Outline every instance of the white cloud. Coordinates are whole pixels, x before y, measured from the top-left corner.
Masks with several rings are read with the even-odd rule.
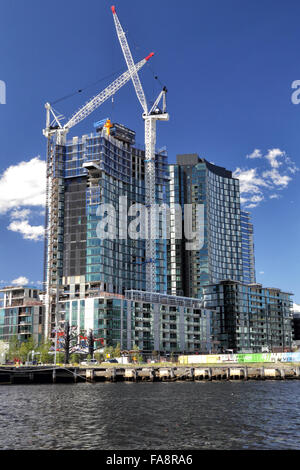
[[[262,154],[260,150],[259,149],[255,149],[251,154],[246,156],[246,158],[250,159],[261,158],[262,158]]]
[[[24,239],[29,240],[38,241],[43,239],[44,229],[43,225],[32,225],[28,220],[34,215],[40,216],[44,213],[45,197],[46,175],[46,163],[39,158],[41,157],[35,157],[28,161],[24,161],[9,167],[0,175],[0,215],[8,214],[11,219],[7,229],[14,232],[20,233]],[[37,211],[33,212],[31,208],[41,208]]]
[[[28,161],[19,162],[19,164],[8,167],[0,176],[0,214],[4,214],[12,209],[31,206],[45,206],[46,170],[46,163],[39,158],[41,157],[35,157]]]
[[[293,303],[293,307],[294,313],[300,313],[300,305],[295,303]]]
[[[254,203],[258,203],[262,201],[263,199],[264,201],[264,197],[261,195],[254,195],[256,196],[252,196],[250,199],[250,201]]]
[[[248,169],[244,169],[238,168],[233,172],[233,177],[240,179],[240,193],[261,193],[261,187],[268,187],[268,183],[257,174],[257,168]]]
[[[28,285],[29,281],[29,279],[23,276],[20,276],[20,277],[10,282],[14,285],[19,286]]]
[[[27,240],[39,241],[43,241],[44,231],[44,227],[41,225],[30,225],[29,220],[30,216],[34,214],[31,209],[15,209],[10,212],[11,223],[7,227],[8,230],[22,234],[23,238]]]
[[[255,195],[248,198],[249,199],[244,198],[244,199],[242,198],[241,197],[241,202],[245,204],[246,202],[247,204],[246,208],[252,208],[257,207],[258,204],[264,200],[264,196],[261,194],[257,195]],[[243,202],[242,200],[243,199]]]
[[[281,175],[278,171],[278,170],[274,168],[274,169],[267,171],[263,172],[263,177],[267,178],[271,178],[270,179],[274,185],[279,186],[286,187],[292,179],[290,176],[286,175]]]
[[[264,274],[264,271],[260,271],[259,274],[262,275]]]
[[[268,188],[269,186],[267,182],[262,178],[258,174],[256,168],[244,170],[238,167],[233,173],[233,177],[239,179],[240,183],[241,203],[244,204],[248,204],[244,207],[249,208],[253,208],[257,206],[264,198],[263,193],[263,188]]]
[[[283,157],[285,156],[285,152],[284,152],[277,148],[273,149],[268,150],[268,152],[265,156],[265,157],[269,162],[272,168],[277,168],[282,165],[282,161],[279,161],[278,158]]]
[[[29,209],[15,209],[10,213],[10,217],[13,219],[22,220],[27,220],[31,213],[31,210]]]
[[[288,167],[288,171],[292,173],[293,174],[295,174],[298,170],[299,172],[299,168],[296,166],[295,162],[293,162],[290,158],[286,156],[285,159],[285,163],[286,163]]]
[[[40,225],[41,226],[34,226],[29,224],[28,220],[17,220],[10,223],[7,228],[8,230],[22,234],[23,238],[28,240],[39,241],[43,240],[44,232],[44,227]]]
[[[299,169],[293,161],[287,156],[285,152],[277,148],[269,149],[264,156],[259,149],[255,149],[251,154],[246,156],[247,159],[261,159],[261,167],[249,168],[242,168],[238,167],[233,173],[233,177],[238,178],[240,182],[241,203],[247,208],[253,208],[258,206],[267,196],[270,199],[278,199],[280,196],[276,194],[276,191],[287,188],[292,179],[291,174],[295,174]],[[266,168],[266,162],[269,167]]]

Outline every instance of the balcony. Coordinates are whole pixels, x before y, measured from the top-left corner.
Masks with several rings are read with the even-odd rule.
[[[14,294],[12,294],[11,298],[13,299],[17,299],[25,297],[24,296],[24,290],[21,290]]]
[[[82,167],[87,169],[88,170],[96,170],[100,171],[102,170],[102,166],[98,163],[100,163],[98,160],[98,162],[91,160],[89,161],[87,161],[82,164]]]
[[[23,304],[23,299],[19,299],[21,300],[12,300],[10,305],[11,307],[22,306]]]

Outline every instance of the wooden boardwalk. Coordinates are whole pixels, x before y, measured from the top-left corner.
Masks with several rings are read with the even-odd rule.
[[[102,381],[117,382],[123,381],[132,382],[164,382],[187,381],[219,381],[238,380],[242,381],[255,380],[281,380],[300,379],[300,367],[283,365],[277,366],[268,366],[256,367],[235,365],[233,366],[220,366],[216,367],[198,366],[193,367],[185,366],[167,367],[159,366],[148,367],[136,366],[101,367],[46,366],[14,367],[4,366],[0,367],[0,385],[15,384],[56,383],[67,383],[88,382],[93,383]]]

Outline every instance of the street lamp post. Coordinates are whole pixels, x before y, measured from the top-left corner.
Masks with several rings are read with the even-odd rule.
[[[27,355],[27,362],[29,362],[29,356],[31,353],[32,357],[32,362],[33,360],[34,350],[30,351],[29,351]]]

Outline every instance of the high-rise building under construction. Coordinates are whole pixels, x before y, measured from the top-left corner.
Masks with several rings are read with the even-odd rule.
[[[145,152],[135,147],[135,132],[117,123],[106,126],[108,120],[95,124],[97,132],[68,140],[62,146],[53,141],[48,153],[51,157],[50,171],[52,171],[50,194],[50,213],[48,213],[48,229],[47,248],[45,260],[45,274],[52,289],[61,298],[83,298],[90,294],[102,292],[124,294],[125,290],[146,290],[146,256],[145,239],[141,237],[128,237],[126,232],[131,218],[126,219],[130,207],[135,204],[145,205]],[[167,291],[166,270],[166,240],[162,237],[156,240],[155,277],[155,291],[163,293]],[[155,162],[156,176],[156,203],[161,204],[165,201],[167,174],[167,154],[163,151],[156,154]],[[111,218],[111,214],[98,213],[99,205],[111,204],[115,211],[115,220],[107,219],[115,228],[114,233],[100,238],[97,228],[104,215]],[[53,326],[55,321],[55,306],[53,302],[49,316],[47,329]],[[162,230],[163,219],[162,215],[158,214],[157,225]]]
[[[178,155],[176,164],[167,165],[167,153],[156,151],[156,122],[169,120],[166,104],[167,87],[163,87],[152,106],[148,105],[138,72],[154,54],[150,54],[138,62],[134,61],[124,32],[113,5],[112,12],[117,34],[126,64],[127,70],[77,111],[66,124],[62,124],[63,117],[47,102],[46,127],[43,132],[48,141],[44,283],[45,281],[45,337],[58,332],[58,325],[68,324],[77,329],[78,337],[92,329],[102,347],[119,345],[128,350],[137,345],[141,351],[186,352],[212,352],[213,330],[219,307],[206,310],[203,296],[205,286],[217,284],[225,280],[248,284],[255,283],[253,229],[249,212],[241,211],[239,181],[232,176],[232,172],[209,162],[195,154]],[[135,146],[135,132],[108,119],[96,123],[96,132],[67,140],[68,132],[110,98],[128,81],[132,81],[139,102],[143,110],[142,116],[145,124],[145,151]],[[197,242],[190,240],[196,234]],[[165,208],[157,208],[165,203]]]

